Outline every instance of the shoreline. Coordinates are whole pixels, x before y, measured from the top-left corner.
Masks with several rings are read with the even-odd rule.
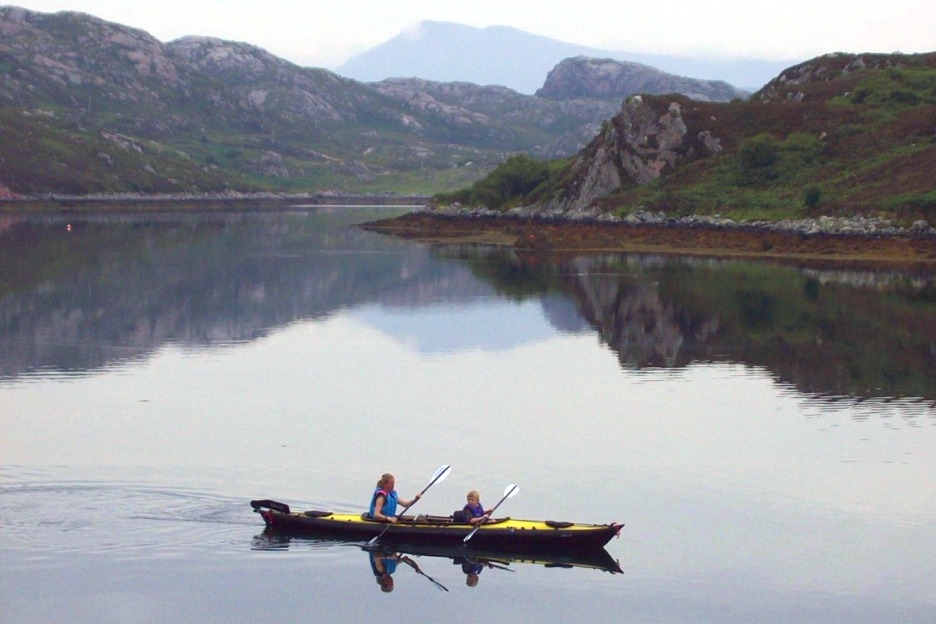
[[[900,229],[881,220],[863,217],[847,219],[827,217],[793,222],[737,222],[718,217],[696,216],[672,219],[650,214],[628,219],[570,218],[557,215],[511,214],[452,209],[426,209],[427,197],[416,195],[287,194],[262,192],[258,193],[152,194],[119,194],[80,196],[55,194],[0,199],[0,216],[22,214],[64,214],[181,212],[236,212],[347,206],[413,207],[412,213],[359,225],[363,229],[431,244],[470,244],[509,247],[527,253],[573,254],[613,252],[755,259],[828,266],[869,265],[936,270],[936,227]]]
[[[219,210],[272,209],[288,207],[361,205],[423,208],[429,198],[417,195],[363,195],[320,193],[303,194],[265,193],[175,194],[171,195],[149,194],[119,194],[74,196],[61,194],[53,194],[26,197],[0,198],[0,214],[59,213],[82,213],[115,211],[144,212],[160,211],[165,212],[183,212],[189,210]]]
[[[936,270],[936,235],[932,231],[916,232],[907,230],[883,232],[811,232],[750,224],[686,223],[682,222],[640,223],[585,221],[566,221],[466,215],[438,214],[422,211],[361,225],[365,229],[432,244],[474,244],[508,246],[522,252],[562,254],[621,252],[731,258],[759,259],[817,265],[842,265],[871,264]]]

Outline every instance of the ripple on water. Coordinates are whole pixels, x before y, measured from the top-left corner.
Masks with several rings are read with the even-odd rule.
[[[7,479],[0,483],[0,530],[7,545],[27,547],[32,558],[47,558],[63,552],[106,553],[110,556],[127,557],[171,555],[175,552],[205,549],[215,552],[243,552],[249,545],[250,525],[261,529],[245,511],[244,501],[184,488],[171,488],[128,482],[61,481],[51,482],[30,479],[21,472],[14,481]]]

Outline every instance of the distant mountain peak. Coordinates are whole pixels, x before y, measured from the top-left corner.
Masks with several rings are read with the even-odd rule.
[[[581,56],[643,64],[677,76],[713,81],[723,81],[738,87],[755,90],[777,75],[782,70],[800,61],[771,61],[755,59],[716,60],[605,50],[561,41],[530,33],[508,26],[491,26],[480,28],[444,21],[422,21],[410,25],[396,36],[370,50],[351,58],[336,70],[337,74],[364,82],[376,82],[393,77],[414,77],[443,82],[469,82],[481,85],[502,85],[521,93],[532,94],[543,86],[548,73],[564,59]]]

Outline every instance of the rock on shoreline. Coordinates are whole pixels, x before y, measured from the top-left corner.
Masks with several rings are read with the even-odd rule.
[[[436,207],[364,225],[367,229],[431,243],[477,243],[514,246],[517,250],[568,253],[612,251],[780,259],[811,263],[849,262],[936,266],[936,231],[927,224],[916,224],[911,228],[901,228],[886,220],[866,217],[823,217],[798,221],[764,222],[737,222],[721,217],[692,216],[676,219],[657,214],[635,214],[628,218],[550,216],[546,215]]]
[[[745,230],[767,230],[808,235],[821,234],[862,235],[901,235],[911,233],[936,235],[936,228],[923,220],[915,221],[909,228],[901,227],[888,218],[862,216],[842,217],[823,216],[799,220],[757,221],[738,221],[719,215],[692,215],[681,217],[670,217],[661,212],[637,211],[625,217],[595,211],[579,211],[573,212],[537,207],[520,207],[501,212],[485,208],[469,209],[454,205],[450,206],[432,206],[424,210],[426,214],[453,218],[474,219],[539,220],[547,223],[616,224],[727,228]]]

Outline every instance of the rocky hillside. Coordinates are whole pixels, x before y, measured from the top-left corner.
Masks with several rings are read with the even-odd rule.
[[[699,101],[725,101],[749,97],[749,93],[722,81],[701,80],[673,75],[642,64],[580,56],[562,61],[550,71],[544,84],[536,93],[539,97],[562,100],[586,97],[610,98],[618,102],[629,95],[678,93]]]
[[[47,14],[0,6],[0,193],[182,192],[216,190],[314,192],[428,193],[472,182],[514,152],[550,158],[572,155],[589,142],[620,105],[619,99],[580,91],[573,97],[534,97],[501,87],[407,79],[364,84],[321,69],[299,67],[252,45],[203,37],[187,37],[165,44],[143,31],[75,12]]]
[[[371,86],[381,94],[397,101],[413,118],[429,116],[442,122],[443,127],[455,132],[480,124],[497,129],[495,133],[503,146],[516,145],[522,141],[521,132],[529,132],[533,143],[526,151],[532,155],[542,158],[559,158],[571,155],[590,141],[600,128],[601,122],[614,115],[620,104],[620,100],[612,101],[600,98],[580,97],[553,100],[522,95],[504,87],[478,85],[462,82],[440,83],[413,78],[403,79],[384,80]],[[536,123],[531,128],[530,119],[535,119]]]
[[[681,96],[637,96],[629,99],[588,146],[546,181],[500,199],[499,205],[484,207],[515,215],[662,221],[698,215],[730,215],[735,219],[772,221],[820,216],[859,215],[904,225],[936,223],[936,53],[913,55],[826,55],[789,69],[748,100],[720,103],[693,101]],[[473,203],[471,191],[453,194],[460,203]],[[495,171],[510,187],[511,171]],[[484,179],[475,186],[486,189],[491,183]]]

